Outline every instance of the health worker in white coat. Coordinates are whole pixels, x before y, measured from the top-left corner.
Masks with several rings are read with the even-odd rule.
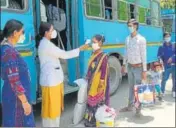
[[[64,83],[63,85],[64,79],[64,75],[59,59],[68,59],[76,57],[80,56],[79,55],[80,51],[88,48],[88,45],[80,46],[82,47],[69,51],[65,51],[61,49],[51,42],[50,40],[55,38],[57,37],[57,33],[56,31],[50,23],[42,22],[40,26],[39,33],[43,38],[41,40],[39,44],[38,50],[38,54],[40,62],[40,83],[42,90],[42,117],[43,127],[59,127],[60,123],[60,118],[62,110],[63,112],[64,106]]]

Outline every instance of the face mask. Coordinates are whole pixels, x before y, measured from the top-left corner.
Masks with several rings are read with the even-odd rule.
[[[25,40],[25,36],[26,35],[22,34],[17,42],[18,43],[23,43]]]
[[[55,39],[57,37],[57,33],[56,30],[52,31],[51,38],[51,39]]]
[[[100,47],[98,43],[92,43],[92,47],[95,52],[97,50],[100,49]]]
[[[132,33],[136,30],[132,27],[128,27],[128,28],[130,32],[131,33]]]
[[[164,42],[168,42],[167,43],[171,41],[171,37],[168,37],[164,39],[166,41]]]

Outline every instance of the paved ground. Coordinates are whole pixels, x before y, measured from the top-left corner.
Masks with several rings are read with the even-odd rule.
[[[139,118],[138,118],[134,116],[134,112],[123,113],[119,113],[119,114],[116,120],[116,126],[121,127],[142,127],[140,126],[147,127],[175,127],[175,100],[171,95],[171,89],[172,85],[171,81],[168,81],[166,89],[166,95],[164,99],[165,101],[162,103],[158,102],[155,106],[156,107],[144,108],[142,111],[143,115]],[[61,127],[73,127],[72,122],[74,106],[76,102],[77,97],[77,93],[75,93],[65,96],[65,110],[62,116],[61,121]],[[123,107],[127,104],[128,90],[128,88],[127,79],[124,79],[116,94],[115,95],[111,97],[111,106],[117,110]],[[40,104],[38,104],[35,108],[35,115],[38,127],[43,126],[41,125],[40,110]],[[78,125],[74,127],[84,127],[83,122],[82,122]]]

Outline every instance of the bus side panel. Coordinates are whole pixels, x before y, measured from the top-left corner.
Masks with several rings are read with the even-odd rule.
[[[77,1],[79,2],[78,5],[78,9],[79,9],[78,13],[78,17],[79,27],[78,25],[79,29],[78,27],[79,31],[79,44],[82,45],[84,44],[82,43],[84,43],[86,39],[90,39],[90,37],[84,37],[84,21],[83,23],[84,10],[83,6],[84,6],[82,1]],[[80,59],[79,63],[80,67],[79,65],[80,71],[80,77],[84,77],[85,79],[86,74],[85,74],[87,71],[87,69],[88,61],[87,61],[90,55],[91,55],[91,51],[87,51],[85,52],[81,52],[80,54],[79,61]],[[86,61],[87,63],[85,63]]]
[[[76,10],[78,9],[75,9],[79,6],[77,6],[77,2],[74,0],[72,1],[71,2],[71,25],[72,23],[71,27],[72,27],[71,31],[72,35],[72,39],[70,39],[70,43],[71,41],[73,45],[73,49],[77,48],[78,47],[77,44],[77,39],[75,38],[77,38],[76,34],[77,36],[77,29],[78,29],[76,24],[77,20],[77,17],[78,19],[76,12],[77,14]],[[79,68],[78,65],[78,58],[72,58],[74,59],[70,59],[67,61],[68,73],[68,79],[69,85],[73,86],[74,79],[75,80],[76,80],[78,76],[77,77],[79,69],[77,68]],[[68,0],[67,0],[67,4],[69,4]],[[68,12],[67,15],[69,15]]]
[[[71,59],[67,61],[68,63],[68,75],[69,81],[68,80],[69,84],[69,85],[73,86],[74,79],[75,81],[77,78],[76,73],[77,75],[76,70],[76,59]]]
[[[143,26],[140,26],[139,29],[139,33],[145,37],[147,42],[147,62],[150,63],[157,60],[158,59],[157,54],[159,46],[162,45],[163,31],[161,27],[144,26]]]
[[[84,10],[84,3],[82,3],[82,8],[83,8],[79,17],[82,22],[82,29],[80,30],[83,35],[80,39],[81,40],[80,42],[81,46],[83,44],[82,40],[84,40],[88,38],[90,39],[96,34],[100,34],[105,36],[106,40],[106,41],[104,44],[105,49],[103,50],[108,54],[113,53],[115,52],[121,54],[123,57],[124,53],[124,49],[125,41],[126,37],[130,34],[126,22],[115,21],[111,21],[98,19],[87,18],[85,15]],[[163,32],[161,27],[157,27],[146,25],[140,24],[139,27],[139,33],[146,38],[147,42],[147,62],[149,63],[157,60],[157,55],[158,47],[161,45]],[[84,62],[81,61],[81,72],[82,76],[86,74],[85,73],[87,66],[87,60],[90,55],[90,52],[86,52],[83,54],[81,54],[81,59],[84,59]],[[116,47],[120,45],[120,46],[124,46],[122,48]],[[110,48],[108,47],[109,45],[113,47]]]
[[[35,56],[36,56],[34,52],[33,52],[31,56],[23,56],[24,61],[26,62],[29,70],[31,81],[31,100],[34,105],[36,102],[36,97],[37,83],[37,73],[36,75],[37,71],[36,73],[37,68],[36,67]]]

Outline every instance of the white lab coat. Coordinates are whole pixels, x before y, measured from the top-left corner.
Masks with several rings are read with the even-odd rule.
[[[45,38],[43,38],[40,42],[38,50],[38,52],[40,63],[40,85],[43,86],[56,86],[64,82],[64,75],[60,62],[59,58],[64,59],[68,59],[76,57],[78,57],[80,52],[79,48],[74,50],[68,51],[61,50],[59,47],[55,46],[52,42]]]

